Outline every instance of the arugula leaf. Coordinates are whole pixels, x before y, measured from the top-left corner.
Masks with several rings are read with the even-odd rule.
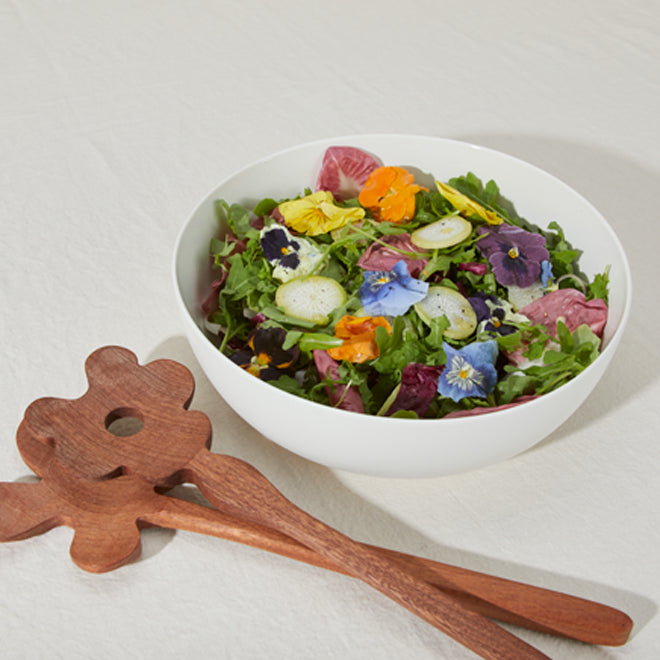
[[[577,375],[593,362],[599,354],[600,339],[586,324],[579,326],[572,334],[561,321],[557,323],[557,339],[560,344],[556,347],[546,348],[546,341],[540,338],[533,342],[524,354],[528,359],[537,361],[542,358],[541,364],[535,364],[522,369],[509,364],[503,368],[509,374],[505,379],[500,379],[496,387],[501,403],[508,403],[517,396],[530,393],[543,394],[553,390]]]
[[[245,263],[241,254],[237,254],[227,258],[227,263],[229,268],[228,273],[223,289],[223,294],[234,299],[238,299],[246,297],[255,289],[259,274],[263,265],[257,262],[249,263]]]
[[[269,215],[280,204],[276,200],[269,198],[264,198],[254,207],[253,211],[254,215],[258,218]]]
[[[236,246],[235,241],[226,238],[222,240],[216,238],[212,238],[210,244],[210,251],[216,265],[222,265],[222,258],[229,256],[234,251]]]
[[[248,231],[252,228],[250,224],[250,215],[248,210],[237,202],[230,205],[224,200],[216,200],[215,206],[216,212],[219,218],[225,218],[231,230],[236,237],[241,240],[245,238]]]
[[[285,325],[306,328],[310,329],[316,327],[316,323],[292,317],[287,315],[275,306],[260,307],[260,311],[268,318]]]
[[[603,299],[607,305],[608,301],[609,289],[609,268],[604,273],[595,275],[593,280],[588,287],[586,298],[588,300],[599,299]]]

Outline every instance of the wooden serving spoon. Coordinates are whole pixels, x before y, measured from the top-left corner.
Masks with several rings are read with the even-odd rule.
[[[89,480],[59,465],[54,459],[54,448],[24,433],[20,442],[21,452],[26,462],[41,479],[40,483],[0,483],[0,541],[15,541],[48,531],[58,525],[66,524],[76,530],[70,553],[76,565],[90,572],[105,572],[126,564],[141,553],[139,529],[150,526],[179,529],[212,535],[273,552],[320,567],[348,574],[329,560],[295,540],[275,530],[224,514],[212,508],[155,492],[153,485],[136,475],[122,475],[113,479]],[[397,563],[407,572],[452,595],[466,607],[490,618],[542,632],[561,636],[592,644],[619,645],[626,643],[633,623],[623,612],[596,602],[374,546],[367,547]],[[99,530],[111,530],[109,534],[102,535]]]
[[[85,363],[90,389],[77,400],[42,399],[33,403],[27,410],[18,432],[19,450],[27,437],[53,448],[58,463],[81,475],[98,479],[135,474],[140,475],[155,487],[169,487],[186,482],[194,483],[218,510],[279,531],[327,558],[334,565],[370,585],[485,658],[540,658],[546,656],[482,616],[460,604],[458,600],[408,573],[397,564],[370,548],[356,542],[311,516],[288,500],[256,469],[238,458],[210,453],[211,429],[209,419],[201,412],[187,410],[194,388],[193,376],[180,364],[162,359],[141,367],[131,352],[119,347],[107,347],[94,352]],[[119,439],[108,430],[113,420],[130,416],[142,422],[142,429],[133,436]]]

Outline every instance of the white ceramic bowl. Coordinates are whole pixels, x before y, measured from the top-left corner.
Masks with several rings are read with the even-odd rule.
[[[453,140],[407,135],[361,135],[327,139],[291,148],[260,160],[225,179],[204,198],[185,223],[176,243],[174,262],[175,288],[187,337],[194,354],[214,387],[234,410],[263,435],[296,454],[326,466],[364,474],[392,477],[432,477],[471,470],[507,459],[535,445],[563,423],[587,398],[605,371],[621,339],[630,309],[631,283],[628,263],[620,242],[601,214],[586,200],[557,178],[514,157],[486,148]],[[512,201],[519,215],[542,227],[556,219],[572,243],[584,250],[580,266],[590,276],[610,265],[610,306],[602,353],[583,373],[559,389],[520,406],[484,415],[455,419],[423,420],[377,417],[335,409],[298,398],[257,379],[220,354],[203,330],[200,302],[206,296],[212,276],[209,267],[209,241],[219,230],[213,202],[219,198],[249,206],[264,197],[281,198],[299,194],[305,186],[313,186],[325,149],[333,145],[350,145],[369,151],[387,165],[397,165],[425,172],[442,181],[472,171],[484,181],[495,179],[505,197]]]

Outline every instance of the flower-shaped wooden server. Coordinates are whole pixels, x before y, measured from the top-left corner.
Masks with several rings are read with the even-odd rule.
[[[595,644],[624,644],[633,624],[625,613],[595,602],[355,542],[290,503],[258,470],[236,457],[210,453],[211,425],[206,414],[189,409],[195,383],[188,369],[172,360],[157,360],[141,367],[133,353],[122,347],[104,347],[91,354],[85,364],[89,388],[78,400],[43,398],[31,403],[17,432],[17,445],[26,463],[42,479],[37,483],[0,483],[0,541],[24,539],[65,523],[76,530],[70,552],[75,563],[92,572],[112,570],[135,558],[140,552],[140,527],[152,525],[189,529],[229,538],[357,577],[485,658],[505,657],[538,658],[546,656],[485,617],[490,617]],[[168,489],[185,482],[196,484],[216,510],[162,494]],[[117,419],[134,419],[136,429],[121,437],[111,430]]]

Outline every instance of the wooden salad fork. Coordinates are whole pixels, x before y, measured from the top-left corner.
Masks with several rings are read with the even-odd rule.
[[[188,410],[195,384],[188,369],[171,360],[159,360],[141,367],[131,352],[119,347],[107,347],[94,352],[85,363],[90,388],[79,400],[41,399],[29,406],[17,434],[18,447],[27,463],[43,478],[39,484],[3,484],[22,488],[12,500],[23,498],[22,514],[37,510],[14,538],[24,537],[59,524],[69,524],[77,530],[71,547],[74,560],[92,570],[109,570],[131,559],[139,549],[139,525],[189,526],[198,531],[249,538],[267,548],[356,576],[483,657],[541,658],[546,656],[485,617],[474,605],[475,596],[460,587],[459,570],[449,580],[450,589],[434,588],[422,573],[435,566],[417,558],[419,568],[413,570],[410,556],[360,544],[309,515],[286,498],[259,472],[241,459],[209,452],[212,430],[205,414]],[[185,482],[194,483],[218,511],[211,511],[155,492]],[[143,428],[133,436],[119,438],[108,430],[113,419],[130,416],[139,419]],[[632,622],[622,613],[606,608],[619,630],[611,638],[623,644]],[[478,574],[463,573],[463,584],[479,582]],[[42,502],[50,517],[40,519],[35,501]],[[498,580],[501,589],[516,584]],[[513,619],[526,620],[514,611]],[[450,587],[457,578],[458,588]]]
[[[70,553],[75,563],[85,570],[96,573],[116,569],[140,555],[140,528],[155,526],[206,534],[244,544],[344,574],[349,574],[318,553],[282,533],[177,497],[157,493],[149,482],[135,475],[123,475],[109,480],[87,480],[62,468],[52,461],[53,448],[33,440],[26,434],[21,443],[21,453],[32,470],[43,479],[38,483],[0,483],[0,541],[15,541],[48,531],[58,525],[66,524],[77,529]],[[586,643],[616,646],[626,642],[632,626],[630,618],[619,610],[593,601],[375,546],[368,546],[399,564],[408,572],[451,594],[465,606],[487,617],[533,630],[569,638]],[[113,529],[112,535],[99,535],[97,528]],[[83,520],[90,515],[90,507],[94,517],[88,524]],[[83,532],[90,526],[91,534]]]

